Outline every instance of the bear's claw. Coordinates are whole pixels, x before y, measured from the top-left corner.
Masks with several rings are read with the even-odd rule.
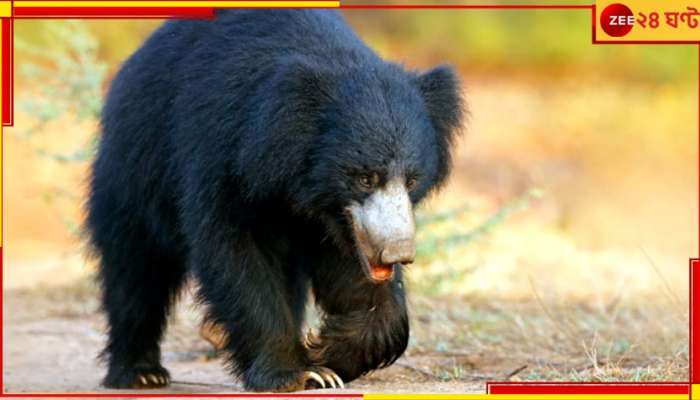
[[[103,383],[106,387],[116,389],[149,389],[165,387],[170,383],[170,377],[168,371],[158,364],[149,364],[143,363],[143,364],[128,368],[116,366],[112,367],[109,372]]]
[[[305,374],[306,381],[308,382],[309,379],[312,379],[320,384],[322,388],[325,388],[325,383],[323,379],[320,375],[315,372],[311,371],[307,371]]]
[[[344,384],[342,380],[335,372],[328,368],[322,367],[318,367],[313,370],[304,372],[304,376],[307,388],[313,388],[316,384],[321,388],[327,388],[326,381],[330,387],[335,388],[344,388]]]
[[[158,373],[145,373],[138,375],[138,380],[140,383],[140,385],[137,384],[136,387],[141,388],[154,388],[167,386],[169,384],[169,380],[168,376]]]

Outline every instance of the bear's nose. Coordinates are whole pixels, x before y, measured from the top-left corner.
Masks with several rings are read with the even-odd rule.
[[[415,245],[413,239],[403,239],[387,242],[381,252],[381,260],[382,264],[392,264],[397,263],[408,264],[414,262],[415,252]]]

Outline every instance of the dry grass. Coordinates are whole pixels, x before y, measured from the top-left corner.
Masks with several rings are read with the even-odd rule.
[[[576,381],[679,381],[687,378],[688,353],[687,322],[668,312],[654,303],[632,305],[618,302],[602,308],[592,307],[588,304],[540,300],[530,301],[508,302],[479,298],[453,298],[437,300],[421,297],[413,300],[413,337],[408,356],[431,355],[442,358],[441,363],[432,366],[431,373],[444,380],[472,380],[479,376],[484,380],[553,380]]]

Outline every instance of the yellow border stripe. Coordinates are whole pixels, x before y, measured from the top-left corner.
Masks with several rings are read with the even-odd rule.
[[[290,7],[303,7],[307,8],[316,7],[340,7],[340,1],[237,1],[179,1],[175,2],[171,1],[149,1],[129,0],[121,1],[117,0],[99,1],[62,1],[58,0],[54,1],[38,0],[18,0],[13,2],[15,7],[200,7],[205,8],[214,7],[229,8],[240,7],[244,8],[257,7],[273,7],[277,8]]]
[[[12,3],[9,1],[0,1],[0,16],[3,17],[10,17],[12,14]]]
[[[364,394],[364,400],[455,400],[463,399],[468,400],[477,400],[481,399],[490,400],[577,400],[663,400],[686,400],[690,397],[686,394]]]

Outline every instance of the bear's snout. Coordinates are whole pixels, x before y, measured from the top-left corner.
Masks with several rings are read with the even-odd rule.
[[[387,183],[385,187],[372,194],[362,203],[355,203],[349,207],[357,247],[370,265],[391,265],[399,263],[406,264],[413,262],[415,255],[415,225],[412,206],[409,196],[402,179],[396,178]]]
[[[398,263],[405,264],[409,264],[414,261],[415,253],[415,243],[412,237],[408,239],[398,240],[386,242],[381,252],[380,258],[382,264],[393,264]]]

